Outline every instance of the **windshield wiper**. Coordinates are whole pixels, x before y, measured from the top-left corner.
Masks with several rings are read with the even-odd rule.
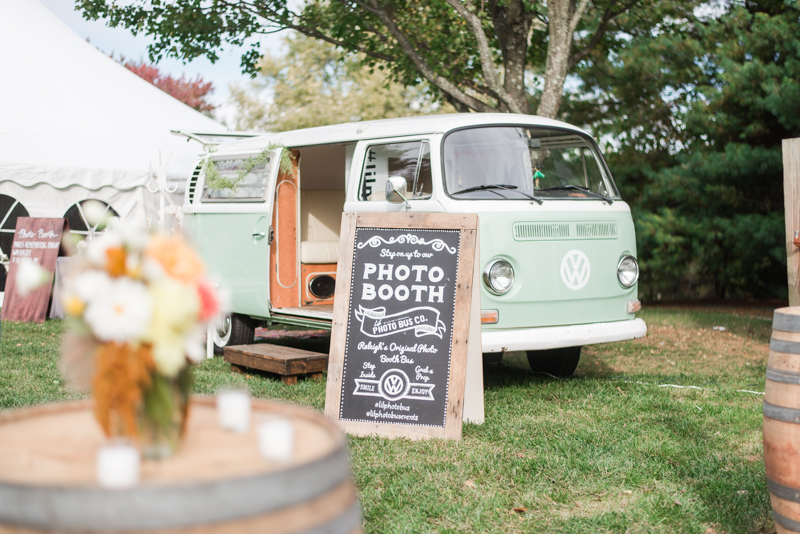
[[[508,184],[485,184],[468,188],[452,193],[453,195],[475,191],[488,190],[497,194],[496,189],[507,190],[512,190],[528,198],[537,202],[541,205],[544,201],[542,199],[528,194],[522,191],[519,191],[517,186]]]
[[[518,187],[513,185],[507,184],[484,184],[472,187],[471,187],[452,193],[453,195],[475,191],[485,190],[502,189],[515,189]]]
[[[560,186],[544,188],[537,190],[540,191],[563,190],[576,190],[593,195],[602,199],[608,202],[609,204],[613,204],[613,199],[599,193],[594,192],[587,188],[570,184]]]

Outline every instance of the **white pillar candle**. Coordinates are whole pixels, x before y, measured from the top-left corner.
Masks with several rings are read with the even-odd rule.
[[[128,488],[138,484],[140,476],[140,452],[134,447],[127,444],[111,444],[100,447],[97,454],[97,478],[100,485],[107,488]]]
[[[279,418],[274,418],[260,424],[257,431],[258,435],[259,451],[263,458],[282,462],[290,460],[292,456],[294,447],[294,428],[292,423],[289,419]]]
[[[249,393],[243,390],[223,390],[218,392],[217,397],[217,406],[219,422],[220,426],[224,429],[233,431],[239,433],[245,433],[249,429],[251,410],[251,399]]]

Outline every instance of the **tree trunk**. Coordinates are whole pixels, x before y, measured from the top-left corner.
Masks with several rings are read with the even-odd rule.
[[[496,35],[498,39],[502,53],[504,69],[504,89],[521,113],[530,114],[531,111],[524,79],[527,61],[528,44],[527,39],[534,17],[533,11],[526,11],[524,3],[520,0],[510,2],[501,8],[497,7],[493,9],[492,18]]]
[[[558,113],[563,93],[563,88],[569,69],[573,35],[579,21],[589,1],[582,0],[577,9],[573,9],[573,2],[569,0],[548,0],[548,34],[549,38],[544,77],[545,81],[541,98],[537,111],[537,115],[549,118],[555,118]]]

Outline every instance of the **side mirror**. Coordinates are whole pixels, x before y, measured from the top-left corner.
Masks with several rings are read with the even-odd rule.
[[[407,183],[405,178],[398,176],[392,176],[387,179],[385,189],[385,197],[388,202],[398,204],[402,202],[406,202],[406,209],[411,208],[410,207],[406,198],[407,194]]]

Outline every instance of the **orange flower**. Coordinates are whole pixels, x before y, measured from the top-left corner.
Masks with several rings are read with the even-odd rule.
[[[110,247],[105,250],[106,258],[106,270],[111,277],[117,277],[125,275],[125,266],[126,256],[124,248],[120,246],[121,247]]]
[[[147,256],[158,262],[169,276],[189,284],[196,283],[204,271],[203,263],[197,254],[183,239],[159,236],[155,236],[151,240],[145,252]]]

